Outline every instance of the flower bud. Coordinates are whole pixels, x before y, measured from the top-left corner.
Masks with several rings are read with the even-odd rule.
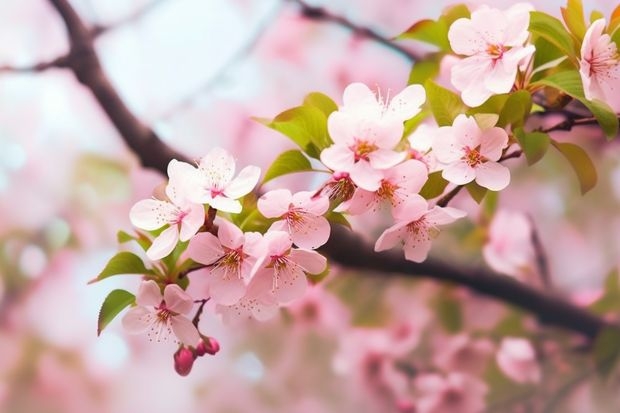
[[[202,356],[206,354],[214,355],[220,350],[220,346],[218,341],[211,337],[207,337],[203,336],[202,340],[198,344],[195,351],[197,356]]]
[[[174,354],[174,366],[175,370],[179,375],[183,376],[187,376],[191,371],[193,364],[196,357],[194,353],[189,347],[181,346]]]

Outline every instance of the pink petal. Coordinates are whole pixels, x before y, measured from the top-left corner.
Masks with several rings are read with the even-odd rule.
[[[287,304],[303,296],[308,284],[305,273],[300,266],[291,263],[279,271],[273,293],[277,301],[282,304]]]
[[[468,183],[472,181],[476,176],[476,170],[468,165],[466,162],[461,160],[454,163],[450,165],[446,166],[442,172],[442,177],[452,183],[459,185],[463,185]],[[479,164],[478,168],[481,166]]]
[[[160,305],[163,298],[160,288],[156,282],[152,280],[144,281],[140,284],[136,298],[136,302],[138,306],[147,307],[151,306],[156,307]]]
[[[476,169],[476,181],[479,185],[487,188],[493,191],[499,191],[507,187],[510,182],[510,172],[508,168],[496,162],[486,162],[479,165]]]
[[[224,255],[224,251],[218,238],[211,234],[212,233],[201,232],[191,239],[187,250],[190,258],[195,261],[202,264],[209,265],[214,263]]]
[[[292,245],[292,241],[289,234],[287,232],[279,231],[269,231],[264,235],[264,239],[266,243],[267,249],[267,255],[283,255],[290,249]]]
[[[166,307],[172,311],[179,314],[185,314],[191,311],[193,307],[193,301],[192,297],[183,290],[179,285],[173,284],[168,284],[164,290],[164,299]]]
[[[373,168],[367,161],[361,160],[354,165],[349,172],[350,172],[350,177],[353,182],[360,187],[369,191],[376,191],[380,186],[383,176],[382,172]]]
[[[354,153],[346,146],[339,144],[335,144],[323,150],[320,155],[320,159],[323,164],[334,171],[343,171],[347,172],[352,169],[354,162]]]
[[[405,258],[408,260],[419,263],[424,261],[426,259],[431,248],[432,242],[427,232],[426,232],[422,230],[416,237],[409,233],[405,240],[403,248],[405,254]]]
[[[229,221],[225,219],[218,219],[217,223],[219,227],[218,230],[218,238],[222,245],[231,249],[236,249],[242,246],[244,242],[244,234],[236,225]]]
[[[534,8],[530,3],[517,3],[504,12],[506,18],[509,23],[505,29],[504,45],[509,46],[520,46],[527,41],[529,35],[530,13]]]
[[[508,136],[504,129],[497,127],[493,127],[482,132],[480,144],[480,154],[491,161],[497,161],[501,157],[502,151],[508,144]]]
[[[196,328],[190,320],[183,316],[178,315],[170,317],[170,326],[175,334],[179,341],[186,345],[194,347],[198,344],[201,338]]]
[[[154,239],[152,244],[146,252],[147,256],[152,260],[158,260],[167,256],[173,251],[177,244],[179,237],[179,232],[177,226],[173,225],[163,231],[159,236]]]
[[[246,286],[242,278],[231,277],[228,279],[223,279],[219,273],[223,272],[219,270],[217,274],[215,270],[211,272],[213,276],[209,278],[209,291],[211,298],[215,303],[225,305],[233,305],[238,302],[246,294]]]
[[[176,209],[173,205],[168,202],[154,199],[146,199],[138,202],[131,208],[129,216],[130,216],[130,220],[135,227],[150,231],[158,229],[169,222],[170,219],[174,217],[174,212]]]
[[[486,44],[476,28],[475,28],[470,19],[464,18],[460,18],[453,23],[449,28],[448,37],[452,49],[456,54],[467,55],[472,55],[484,50]]]
[[[327,263],[326,258],[320,254],[315,251],[300,249],[293,249],[290,254],[290,259],[297,264],[306,272],[312,274],[318,274],[324,271],[326,267]]]
[[[380,200],[376,195],[376,192],[372,192],[359,188],[355,191],[353,196],[347,204],[346,208],[346,212],[352,215],[356,215],[361,214],[367,211],[372,208],[376,208],[376,207]]]
[[[240,213],[242,210],[242,206],[240,202],[236,200],[226,197],[227,196],[218,195],[212,199],[208,202],[211,207],[220,211],[234,213]]]
[[[402,122],[411,118],[417,114],[420,110],[420,106],[425,102],[426,96],[424,88],[420,85],[409,85],[409,86],[392,98],[387,109],[386,115],[390,115],[390,117]]]
[[[188,240],[193,237],[204,223],[205,219],[205,213],[203,205],[192,204],[189,208],[188,214],[182,219],[180,229],[180,240],[184,242]]]
[[[237,199],[246,195],[252,191],[258,182],[261,172],[260,168],[256,166],[247,166],[241,170],[237,177],[230,182],[225,188],[224,193],[228,198]]]
[[[486,72],[484,79],[484,88],[494,94],[506,93],[510,92],[515,81],[518,67],[518,61],[511,64],[502,58],[494,65],[492,69]]]
[[[440,163],[451,163],[456,161],[462,157],[463,150],[461,145],[456,140],[454,136],[455,131],[453,127],[445,126],[446,127],[441,127],[437,130],[435,139],[432,145],[432,152]]]
[[[316,215],[322,215],[326,213],[329,208],[329,198],[323,195],[315,196],[316,191],[302,191],[295,193],[292,197],[292,202],[294,206],[304,209],[310,213]]]
[[[343,95],[343,101],[344,109],[348,110],[355,109],[361,106],[378,106],[378,105],[375,93],[370,90],[366,84],[358,82],[348,85],[345,89]]]
[[[418,194],[411,194],[407,199],[405,203],[395,212],[395,217],[397,221],[403,221],[406,223],[412,222],[417,220],[427,213],[428,209],[428,202],[423,197]]]
[[[375,143],[380,148],[392,150],[401,140],[404,132],[404,123],[400,120],[391,120],[388,118],[380,121],[372,121],[368,120],[363,123],[359,122],[356,135],[359,139]]]
[[[156,318],[156,316],[153,311],[150,311],[143,307],[139,306],[132,308],[126,313],[122,319],[122,323],[123,327],[128,333],[133,334],[139,334],[145,332],[152,325]]]
[[[406,161],[401,164],[394,167],[386,172],[386,176],[391,182],[395,183],[407,193],[418,193],[425,183],[428,177],[428,171],[426,165],[420,161],[411,159]]]
[[[406,234],[406,228],[407,222],[400,222],[388,228],[380,235],[375,244],[374,249],[377,252],[387,250],[393,247],[403,240]]]
[[[427,221],[431,224],[438,225],[442,225],[449,224],[460,218],[461,218],[467,215],[467,213],[458,209],[450,207],[443,207],[434,206],[426,215]]]
[[[185,202],[186,194],[190,191],[190,187],[188,184],[194,182],[197,172],[196,168],[189,164],[174,159],[169,162],[167,171],[169,178],[169,182],[166,188],[166,194],[171,201],[176,205],[180,205]]]
[[[322,216],[316,216],[308,214],[305,214],[301,222],[300,222],[291,230],[291,238],[294,244],[301,248],[315,249],[325,244],[329,238],[331,229],[329,222]]]
[[[370,164],[373,168],[378,169],[385,169],[393,167],[404,160],[407,156],[406,152],[397,152],[390,149],[377,149],[368,155]]]
[[[356,131],[360,121],[358,118],[347,113],[337,111],[330,114],[327,125],[329,134],[335,144],[347,146],[353,144],[356,136]]]
[[[292,193],[287,189],[278,189],[267,192],[258,199],[257,206],[262,215],[268,218],[273,218],[280,217],[290,210],[289,209],[292,200]]]

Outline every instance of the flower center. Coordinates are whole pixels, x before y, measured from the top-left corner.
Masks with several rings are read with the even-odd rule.
[[[215,268],[223,270],[222,280],[229,280],[234,277],[238,278],[242,278],[242,266],[245,259],[248,255],[244,253],[242,247],[235,249],[230,249],[224,246],[224,250],[227,252],[215,263]]]
[[[351,199],[353,195],[355,190],[355,186],[350,178],[349,174],[345,172],[334,174],[332,180],[326,183],[325,187],[327,195],[331,201],[343,202]]]
[[[592,76],[596,74],[604,74],[609,69],[619,63],[620,58],[618,54],[616,43],[610,42],[599,50],[593,51],[589,59],[585,59],[590,65],[589,75]]]
[[[303,226],[305,221],[308,214],[307,212],[300,208],[295,207],[291,204],[289,207],[289,211],[285,214],[285,219],[290,230],[294,230],[299,228]]]
[[[463,158],[469,166],[473,168],[482,163],[487,159],[479,153],[479,146],[473,149],[467,146],[464,149],[465,154],[464,154]]]
[[[378,146],[371,142],[364,141],[355,139],[355,144],[349,148],[354,152],[354,158],[356,163],[361,160],[369,161],[369,154],[377,150]]]
[[[394,200],[395,192],[399,187],[387,180],[382,180],[381,185],[377,191],[375,195],[381,199],[392,201]]]
[[[500,44],[489,44],[487,48],[487,54],[495,60],[502,59],[503,55],[507,50],[508,49],[504,46]]]

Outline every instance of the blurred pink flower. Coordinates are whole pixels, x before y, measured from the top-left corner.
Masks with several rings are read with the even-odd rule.
[[[217,218],[218,232],[217,238],[212,233],[202,232],[198,234],[190,241],[187,251],[190,258],[199,263],[210,266],[208,284],[210,297],[215,303],[229,305],[236,303],[245,293],[247,282],[251,275],[252,268],[261,254],[262,238],[259,233],[253,232],[243,233],[236,225],[225,219]]]
[[[479,185],[494,191],[503,190],[510,182],[510,174],[509,169],[497,162],[500,158],[503,150],[508,144],[508,136],[504,129],[493,127],[486,129],[481,129],[474,118],[461,114],[455,118],[453,125],[439,128],[433,143],[433,151],[438,161],[445,165],[442,174],[445,179],[457,185],[463,185],[475,180]]]
[[[421,262],[425,260],[431,247],[433,237],[439,232],[438,226],[448,224],[464,216],[465,212],[449,207],[443,208],[435,206],[429,210],[427,200],[414,193],[400,211],[396,224],[385,230],[377,240],[375,244],[375,251],[381,251],[389,249],[398,244],[402,243],[406,259],[416,262]]]
[[[536,383],[540,382],[541,378],[541,369],[536,357],[535,351],[531,344],[527,339],[511,337],[506,337],[502,339],[499,350],[496,356],[496,360],[498,365],[504,374],[516,382],[521,383],[525,383],[529,382]]]
[[[487,366],[494,347],[491,341],[487,339],[475,339],[466,333],[462,333],[451,337],[441,346],[437,346],[433,360],[436,365],[446,372],[453,371],[457,371],[474,375],[479,376],[483,374]]]
[[[302,248],[315,249],[326,243],[330,234],[330,226],[326,218],[322,216],[329,209],[329,199],[324,195],[314,196],[314,192],[303,191],[293,194],[287,189],[278,189],[268,192],[259,198],[257,205],[260,212],[267,218],[282,218],[271,225],[270,230],[288,232],[294,244]]]
[[[452,84],[462,92],[462,99],[469,106],[474,107],[480,105],[494,94],[507,93],[512,89],[520,65],[527,61],[533,54],[536,48],[532,45],[523,46],[529,36],[529,12],[535,9],[529,3],[517,3],[505,11],[483,6],[472,12],[470,18],[460,18],[451,25],[448,35],[451,47],[456,54],[468,56],[452,66],[451,78]]]
[[[486,384],[476,377],[458,372],[452,372],[445,376],[441,376],[436,374],[424,374],[419,376],[415,381],[416,387],[421,394],[418,403],[416,412],[425,413],[479,413],[483,411],[485,407],[485,397],[488,390]]]
[[[584,89],[585,97],[590,100],[597,99],[601,100],[610,105],[615,112],[620,111],[620,92],[620,57],[618,53],[617,46],[611,38],[609,34],[603,33],[606,24],[605,19],[599,19],[591,24],[586,33],[581,48],[580,73]]]
[[[148,330],[149,341],[165,342],[173,332],[181,343],[190,346],[196,346],[200,340],[200,336],[196,328],[189,319],[183,315],[191,311],[193,304],[193,299],[176,284],[170,284],[165,287],[163,297],[157,283],[152,280],[141,282],[136,299],[136,307],[131,308],[122,320],[124,328],[131,333],[142,333]]]
[[[182,171],[182,162],[172,160],[168,166],[168,173],[170,180],[165,189],[165,193],[169,201],[165,200],[151,199],[142,200],[135,204],[130,211],[130,220],[135,227],[149,231],[158,229],[166,225],[169,226],[155,238],[146,253],[151,260],[158,260],[170,254],[179,240],[186,241],[192,237],[204,223],[205,214],[203,205],[189,202],[183,185],[186,177]]]

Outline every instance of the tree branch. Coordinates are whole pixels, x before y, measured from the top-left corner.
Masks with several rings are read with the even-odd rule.
[[[379,271],[383,274],[430,278],[441,281],[455,283],[522,308],[537,316],[542,323],[559,326],[582,334],[593,339],[601,329],[608,325],[604,320],[564,300],[538,291],[529,286],[483,270],[473,270],[438,261],[431,260],[418,264],[407,261],[395,252],[377,253],[359,238],[339,227],[334,227],[328,243],[322,248],[323,252],[341,265],[366,271]],[[93,46],[92,34],[67,0],[49,0],[61,16],[67,28],[70,39],[70,67],[79,81],[91,91],[128,146],[140,160],[144,167],[158,170],[165,176],[169,160],[185,158],[158,138],[154,131],[144,124],[130,112],[104,73]]]
[[[35,73],[45,71],[49,69],[56,68],[68,68],[70,58],[68,54],[56,58],[50,61],[38,63],[31,66],[23,66],[19,67],[13,66],[0,66],[0,72],[23,73]]]
[[[316,7],[308,5],[304,0],[288,0],[300,6],[302,15],[309,19],[334,23],[340,26],[350,30],[353,34],[373,40],[384,46],[393,50],[411,61],[415,61],[420,60],[420,57],[411,51],[395,43],[390,39],[380,34],[376,31],[367,27],[359,25],[342,16],[333,13],[322,7]]]

